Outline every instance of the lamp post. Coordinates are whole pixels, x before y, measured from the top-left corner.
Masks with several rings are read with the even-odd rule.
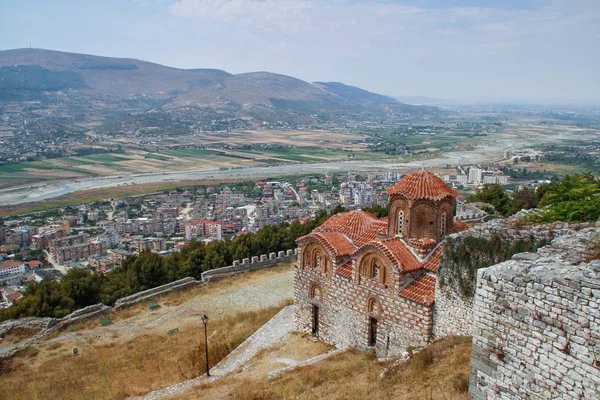
[[[205,341],[205,346],[206,366],[206,373],[207,377],[210,377],[209,365],[208,346],[207,327],[208,317],[204,313],[201,318],[204,325]]]

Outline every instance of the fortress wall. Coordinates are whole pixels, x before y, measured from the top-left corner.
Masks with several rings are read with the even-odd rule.
[[[433,338],[435,339],[450,335],[472,335],[473,297],[466,296],[457,283],[458,278],[467,284],[472,294],[475,290],[476,278],[477,271],[466,271],[462,266],[456,265],[444,255],[441,260],[436,287],[435,300],[433,312]],[[546,242],[551,247],[560,247],[559,238],[585,232],[591,232],[600,226],[600,223],[590,223],[570,224],[563,222],[559,222],[548,224],[526,224],[521,221],[528,212],[522,212],[508,219],[494,220],[459,233],[451,235],[445,243],[445,253],[453,248],[457,248],[465,238],[470,237],[480,238],[488,240],[495,236],[500,238],[504,246],[509,246],[521,239],[528,240],[532,238],[538,242]],[[573,263],[578,263],[590,257],[595,248],[591,240],[578,245],[576,250],[562,245],[563,255]],[[482,260],[490,266],[504,260]]]
[[[231,266],[224,267],[202,272],[202,282],[208,282],[212,280],[223,278],[230,275],[246,271],[254,270],[272,266],[283,263],[297,261],[298,249],[288,250],[286,252],[282,251],[277,253],[264,254],[260,256],[256,256],[251,259],[244,259],[240,262],[239,260],[235,260]]]
[[[599,231],[589,229],[572,235],[556,239],[551,246],[544,247],[536,253],[522,253],[503,263],[479,270],[473,312],[473,346],[469,398],[477,400],[492,399],[554,398],[569,399],[597,399],[600,395],[600,261],[582,262],[578,253],[585,252]]]

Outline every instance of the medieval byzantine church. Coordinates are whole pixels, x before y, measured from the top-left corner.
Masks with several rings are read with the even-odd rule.
[[[372,346],[380,357],[401,353],[409,346],[424,345],[432,340],[433,306],[435,299],[436,275],[443,249],[442,239],[448,234],[465,230],[467,226],[453,219],[457,193],[435,175],[423,169],[409,174],[388,190],[389,198],[389,218],[378,218],[367,212],[359,210],[334,215],[311,233],[298,239],[299,257],[295,270],[294,299],[297,306],[296,325],[298,330],[312,333],[327,342],[340,346],[352,346],[364,349]]]

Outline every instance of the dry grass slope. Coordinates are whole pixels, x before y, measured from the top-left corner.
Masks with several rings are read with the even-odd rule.
[[[72,348],[65,348],[63,343],[55,342],[28,349],[24,355],[6,364],[4,375],[0,376],[0,399],[24,400],[39,399],[120,399],[134,395],[141,395],[204,373],[204,350],[202,328],[200,323],[194,326],[187,326],[179,332],[169,336],[165,334],[148,334],[140,335],[128,342],[90,348],[77,356],[72,356]],[[218,362],[279,311],[283,306],[222,317],[209,322],[210,348],[209,354],[211,366]],[[41,356],[45,359],[35,360]]]
[[[455,337],[437,341],[425,350],[417,354],[409,361],[393,369],[384,378],[380,378],[381,372],[393,362],[379,362],[367,353],[351,350],[314,365],[301,368],[287,373],[275,380],[241,378],[234,375],[214,383],[200,386],[182,395],[177,399],[229,399],[236,400],[321,399],[335,400],[350,399],[417,399],[421,400],[434,399],[454,400],[467,398],[467,394],[471,347],[471,338]]]

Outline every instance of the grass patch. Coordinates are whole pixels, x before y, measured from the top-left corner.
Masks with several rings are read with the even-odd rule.
[[[125,155],[105,154],[95,154],[91,155],[76,157],[80,160],[94,161],[107,164],[130,160],[132,158]]]
[[[209,150],[187,149],[183,149],[181,150],[162,150],[155,154],[158,156],[168,156],[176,158],[202,158],[207,156],[220,155],[214,151]]]
[[[4,336],[0,342],[0,345],[4,346],[16,344],[24,340],[32,337],[40,331],[37,329],[18,328],[12,330]]]

